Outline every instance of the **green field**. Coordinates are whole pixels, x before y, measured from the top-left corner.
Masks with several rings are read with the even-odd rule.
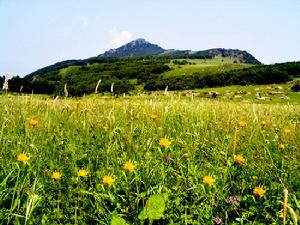
[[[221,57],[214,57],[216,58],[206,60],[202,59],[192,59],[186,60],[186,61],[191,64],[181,65],[173,64],[174,60],[171,61],[168,65],[170,66],[171,70],[164,73],[162,75],[166,77],[175,76],[179,76],[188,75],[196,73],[202,74],[217,73],[228,71],[235,69],[247,68],[252,66],[254,65],[242,63],[236,63],[234,62],[238,59],[235,58]],[[184,61],[182,60],[177,60],[180,61]]]
[[[130,224],[196,224],[248,224],[282,224],[285,217],[288,224],[296,224],[300,210],[300,114],[299,95],[289,92],[289,85],[280,85],[283,89],[273,86],[271,91],[280,91],[290,98],[283,101],[278,95],[264,101],[255,99],[256,92],[260,91],[262,96],[267,95],[268,86],[242,87],[238,86],[218,89],[195,90],[203,95],[191,97],[188,92],[162,94],[158,92],[148,95],[117,97],[98,95],[85,96],[81,98],[55,99],[45,96],[25,95],[21,96],[2,94],[0,98],[0,224],[28,225],[35,224],[111,224],[115,225]],[[286,208],[278,201],[284,201],[284,189],[288,190],[288,204]],[[215,90],[220,93],[213,100],[207,93],[211,90]],[[225,94],[241,95],[242,99],[229,96]],[[241,90],[252,94],[243,94]]]

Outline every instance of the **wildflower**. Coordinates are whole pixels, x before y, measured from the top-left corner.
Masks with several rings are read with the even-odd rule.
[[[216,217],[215,222],[216,225],[218,225],[222,223],[222,219],[218,217]]]
[[[291,130],[287,128],[284,129],[285,134],[287,134],[291,133]]]
[[[281,143],[280,145],[279,143],[279,147],[280,149],[284,149],[285,147],[285,145]]]
[[[30,125],[34,127],[38,124],[38,120],[34,119],[31,119],[29,123],[30,123]]]
[[[25,153],[20,153],[17,157],[17,161],[19,161],[21,163],[26,164],[28,162],[29,158]]]
[[[114,179],[110,176],[104,176],[103,179],[103,183],[106,185],[112,185],[114,183]]]
[[[235,162],[236,164],[240,164],[241,165],[245,163],[245,160],[243,156],[241,155],[236,155],[235,158]]]
[[[57,180],[61,179],[62,175],[59,171],[56,171],[52,173],[51,178],[55,180]]]
[[[168,163],[172,163],[174,160],[171,158],[170,157],[168,154],[165,154],[164,157],[164,161]]]
[[[158,117],[156,114],[152,114],[150,117],[151,121],[156,121]]]
[[[127,162],[123,164],[123,169],[130,172],[134,171],[136,166],[131,162]]]
[[[212,185],[215,181],[215,179],[210,176],[205,176],[203,179],[203,183],[208,185]]]
[[[163,138],[159,141],[159,145],[163,148],[168,148],[170,146],[170,142],[167,138]]]
[[[33,144],[28,145],[32,148],[34,148],[36,146]]]
[[[227,198],[229,203],[232,204],[236,203],[234,202],[239,202],[240,201],[240,197],[238,196],[228,196]]]
[[[256,176],[252,176],[253,181],[254,180],[257,180],[259,178]]]
[[[247,124],[247,122],[243,120],[242,120],[239,122],[239,126],[242,128],[246,126]]]
[[[105,131],[106,130],[109,128],[107,124],[103,124],[105,125],[102,125],[102,127]]]
[[[253,194],[256,196],[262,197],[265,193],[266,192],[263,188],[262,186],[257,186],[259,187],[255,187],[253,190]]]
[[[77,174],[78,177],[87,177],[88,173],[88,171],[84,169],[80,169]]]
[[[267,123],[264,121],[261,122],[261,127],[265,127]]]

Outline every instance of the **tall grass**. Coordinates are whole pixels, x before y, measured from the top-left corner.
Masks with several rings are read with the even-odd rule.
[[[117,98],[110,97],[100,98],[95,96],[78,99],[54,99],[21,96],[9,97],[5,95],[0,98],[0,224],[109,224],[115,215],[123,218],[129,224],[196,224],[216,224],[217,218],[225,224],[282,224],[282,206],[278,203],[285,188],[289,191],[289,205],[299,216],[300,182],[300,134],[299,129],[300,109],[299,105],[259,105],[192,99],[183,97],[153,96]],[[168,194],[168,198],[162,218],[152,221],[138,219],[148,199],[155,194]],[[25,153],[30,159],[24,164],[16,160],[19,153]],[[130,172],[123,169],[124,162],[132,162],[135,166],[135,170]],[[254,187],[262,187],[266,192],[260,197],[253,194]],[[171,142],[169,147],[163,148],[158,144],[163,137]],[[203,184],[204,176],[210,176],[216,181],[211,185]],[[246,161],[242,164],[236,164],[234,155],[242,155]],[[103,176],[110,176],[114,181],[111,185],[103,184]],[[77,177],[80,168],[88,171],[87,177]],[[54,171],[59,171],[63,177],[56,180],[51,177]],[[248,124],[244,127],[238,126],[241,119]],[[29,122],[34,118],[39,124],[33,125]],[[286,223],[294,221],[287,214]],[[157,115],[157,119],[150,119],[151,115]]]

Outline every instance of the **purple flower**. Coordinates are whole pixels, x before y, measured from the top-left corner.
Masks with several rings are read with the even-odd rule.
[[[173,159],[168,156],[170,155],[166,154],[164,156],[164,161],[168,163],[172,163],[173,161]]]
[[[229,203],[232,204],[236,202],[239,202],[240,201],[240,197],[238,196],[228,196],[227,198]]]
[[[218,217],[216,217],[215,222],[216,225],[218,225],[222,223],[222,219]]]

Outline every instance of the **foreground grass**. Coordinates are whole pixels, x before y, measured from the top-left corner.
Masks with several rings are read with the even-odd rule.
[[[44,99],[32,96],[0,96],[0,224],[110,224],[112,220],[125,224],[121,217],[129,224],[213,224],[221,222],[225,224],[282,224],[282,206],[277,202],[283,199],[283,190],[287,189],[289,193],[288,205],[299,215],[300,207],[300,134],[299,130],[300,114],[300,105],[254,104],[204,100],[181,97],[144,97],[112,98],[88,97],[77,100],[67,99]],[[149,198],[163,193],[163,202],[159,200],[152,207]],[[238,163],[233,155],[242,155],[246,162]],[[123,167],[127,161],[133,164],[131,172]],[[21,153],[25,154],[28,160],[16,160]],[[150,207],[159,209],[155,216],[150,213]],[[87,172],[86,176],[79,176],[80,169]],[[258,187],[262,187],[265,193],[253,190]],[[290,213],[287,217],[288,222],[294,222]],[[205,181],[204,176],[211,176],[210,182]],[[170,143],[166,142],[159,142],[165,137]]]

